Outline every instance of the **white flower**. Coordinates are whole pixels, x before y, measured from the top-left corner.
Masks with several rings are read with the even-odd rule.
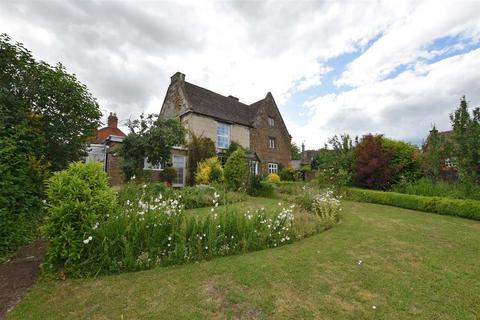
[[[208,250],[208,246],[205,246],[205,249]]]
[[[168,239],[170,242],[172,238],[171,237],[170,235],[168,238]]]
[[[215,211],[214,210],[214,208],[211,208],[211,212]]]
[[[131,179],[134,180],[135,180],[135,175],[133,175]]]
[[[91,236],[89,236],[88,239],[90,241],[94,238]]]
[[[219,202],[215,203],[215,207],[218,207],[218,203]]]
[[[98,228],[99,224],[98,220],[92,228],[92,230],[96,230]]]
[[[361,261],[360,259],[357,264],[360,265],[363,263],[362,259]]]
[[[374,309],[375,311],[376,307],[375,305],[371,307],[373,308],[371,309]]]
[[[144,183],[143,188],[146,188],[148,186],[145,184]]]

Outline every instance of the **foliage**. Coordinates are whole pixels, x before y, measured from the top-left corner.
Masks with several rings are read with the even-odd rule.
[[[275,193],[274,185],[268,181],[264,181],[263,177],[260,175],[249,175],[247,182],[246,192],[249,195],[257,197],[273,197]]]
[[[412,144],[383,137],[382,141],[384,149],[391,155],[388,162],[391,174],[391,183],[394,184],[403,181],[413,181],[419,178],[421,174],[419,156],[420,153],[418,148]]]
[[[267,175],[266,180],[267,181],[271,183],[277,184],[275,183],[280,183],[281,179],[279,175],[275,173],[271,173]]]
[[[224,170],[225,180],[226,185],[228,189],[236,191],[241,189],[245,187],[247,176],[247,166],[246,155],[244,150],[239,148],[230,155],[225,164]]]
[[[4,93],[14,96],[16,101],[37,118],[36,134],[42,137],[44,145],[40,146],[46,160],[49,161],[53,170],[63,169],[72,161],[80,160],[85,154],[85,141],[94,134],[95,130],[100,124],[101,113],[98,104],[85,85],[81,84],[74,75],[68,74],[64,66],[60,64],[53,67],[44,62],[35,61],[31,53],[19,43],[13,44],[11,40],[6,34],[1,34],[0,39],[0,86]]]
[[[294,168],[290,165],[280,170],[280,171],[279,175],[282,181],[295,181],[296,179],[296,172]]]
[[[92,162],[86,164],[78,162],[72,164],[65,170],[57,172],[48,180],[47,192],[48,196],[46,221],[43,230],[45,237],[50,241],[47,254],[48,260],[52,265],[63,268],[66,273],[74,272],[87,256],[86,245],[92,241],[96,230],[115,210],[116,206],[114,192],[108,187],[107,177],[100,163]]]
[[[294,143],[291,143],[291,159],[294,160],[300,160],[301,158],[301,151],[299,147]]]
[[[143,113],[138,119],[128,122],[128,126],[130,130],[129,134],[125,137],[118,151],[123,160],[123,170],[128,181],[134,176],[140,177],[143,176],[143,171],[144,159],[147,158],[149,162],[155,165],[160,163],[165,167],[170,158],[171,147],[175,145],[180,145],[184,144],[186,131],[177,119],[162,119],[153,113],[146,116]]]
[[[316,174],[316,179],[318,183],[321,187],[328,187],[332,186],[336,188],[341,188],[348,185],[351,181],[351,174],[343,169],[339,169],[337,172],[333,167],[329,169],[319,169]]]
[[[217,157],[215,156],[204,160],[197,164],[197,170],[195,174],[195,182],[198,184],[208,184],[220,182],[224,181],[224,171]]]
[[[383,145],[383,137],[380,135],[375,135],[369,134],[364,136],[354,150],[354,161],[353,166],[354,176],[354,180],[357,185],[371,189],[385,189],[389,187],[392,181],[392,172],[389,166],[389,162],[391,158],[391,152],[385,149]]]
[[[450,157],[451,151],[449,147],[451,144],[443,137],[438,134],[438,131],[434,125],[423,147],[423,151],[420,158],[421,166],[424,176],[431,178],[433,182],[437,182],[441,177],[441,169],[444,163],[444,159]]]
[[[153,183],[141,184],[133,182],[125,183],[117,194],[118,203],[122,206],[124,206],[128,203],[143,202],[151,202],[155,199],[171,200],[179,198],[182,202],[183,206],[187,209],[199,208],[211,206],[216,192],[221,195],[221,204],[232,203],[243,201],[247,198],[243,193],[231,192],[226,192],[221,189],[217,192],[215,187],[207,186],[200,186],[186,187],[176,190],[168,187],[163,183]]]
[[[280,208],[279,212],[269,212],[260,209],[255,211],[242,213],[235,210],[229,210],[217,213],[216,209],[221,195],[215,192],[212,213],[205,218],[198,218],[193,215],[186,215],[183,211],[182,198],[169,199],[159,198],[146,202],[142,196],[138,202],[130,202],[100,225],[95,232],[91,242],[86,244],[87,257],[78,266],[81,271],[76,275],[90,275],[147,269],[153,267],[209,259],[215,257],[279,246],[293,241],[296,237],[293,226],[294,222],[292,208]]]
[[[464,96],[460,101],[460,105],[450,116],[453,132],[454,149],[453,153],[456,159],[456,163],[459,180],[462,182],[479,182],[480,174],[480,108],[473,109],[471,116],[468,108],[468,104]]]
[[[43,182],[48,173],[48,165],[44,158],[44,137],[38,134],[38,117],[30,112],[25,106],[11,95],[7,95],[0,91],[0,230],[0,260],[20,246],[28,242],[35,235],[37,224],[41,218],[42,208],[42,199],[44,199],[44,189]]]
[[[323,220],[323,221],[327,221],[331,224],[338,222],[341,210],[341,206],[340,197],[336,196],[332,190],[327,188],[327,189],[322,190],[319,194],[316,190],[308,188],[304,186],[303,191],[297,194],[293,199],[295,203],[305,210],[317,216]]]
[[[349,188],[347,194],[347,198],[354,201],[374,203],[395,206],[403,208],[447,215],[457,216],[470,219],[480,220],[480,201],[472,200],[465,200],[436,197],[430,197],[404,194],[393,192],[388,192]]]
[[[477,184],[460,182],[450,183],[442,181],[435,181],[428,178],[423,178],[413,182],[406,182],[395,185],[391,190],[395,192],[416,195],[445,197],[459,199],[467,199],[480,200],[480,188]]]
[[[352,171],[354,149],[358,141],[357,136],[354,141],[347,133],[339,136],[335,135],[328,140],[323,149],[320,149],[315,159],[315,163],[316,169],[324,169],[333,170],[335,174],[339,171],[342,170],[351,175]]]
[[[176,176],[176,169],[172,167],[165,167],[160,173],[160,177],[161,181],[166,182],[167,184],[171,186]]]
[[[244,151],[246,154],[246,150],[238,143],[234,141],[231,141],[228,148],[223,155],[224,159],[228,159],[236,150],[240,149]]]
[[[188,165],[189,169],[188,182],[189,185],[193,185],[195,181],[195,177],[197,170],[197,164],[206,159],[211,158],[216,156],[215,144],[210,138],[204,137],[197,137],[195,134],[191,133],[191,140],[188,146]]]

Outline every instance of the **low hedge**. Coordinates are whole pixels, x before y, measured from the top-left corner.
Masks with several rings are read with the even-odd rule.
[[[374,203],[387,205],[445,215],[457,216],[470,219],[480,220],[480,201],[472,200],[455,199],[439,197],[432,197],[411,195],[393,192],[378,191],[354,188],[346,188],[346,198],[354,201]]]

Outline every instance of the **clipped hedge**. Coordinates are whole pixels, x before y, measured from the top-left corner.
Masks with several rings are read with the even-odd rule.
[[[353,188],[346,188],[346,198],[355,201],[387,205],[433,213],[456,216],[476,220],[480,220],[480,201],[455,199],[439,197],[432,197],[411,195],[393,192],[387,192]]]

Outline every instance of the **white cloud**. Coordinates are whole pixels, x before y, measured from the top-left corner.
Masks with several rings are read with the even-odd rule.
[[[480,65],[480,48],[468,53],[451,57],[429,65],[421,65],[413,70],[405,71],[395,78],[386,80],[378,80],[341,93],[322,96],[305,102],[310,120],[307,125],[301,126],[291,123],[292,131],[297,133],[295,141],[299,143],[306,139],[308,148],[321,147],[326,140],[335,133],[350,133],[354,135],[362,135],[370,132],[385,134],[390,137],[419,143],[425,137],[432,124],[436,124],[439,129],[446,131],[449,127],[449,114],[457,106],[462,95],[466,94],[472,105],[477,107],[480,103],[480,75],[473,66]]]
[[[467,2],[369,1],[353,2],[281,1],[156,1],[152,2],[58,1],[0,1],[0,29],[22,43],[38,58],[53,64],[60,61],[84,83],[99,100],[102,110],[117,112],[121,120],[136,116],[141,112],[158,112],[172,74],[178,71],[185,73],[189,81],[226,95],[232,94],[247,104],[263,98],[268,91],[272,92],[283,113],[287,113],[285,103],[289,97],[302,91],[324,85],[324,76],[327,72],[336,73],[328,63],[329,59],[364,48],[373,39],[379,39],[349,66],[337,83],[355,86],[353,90],[313,98],[306,103],[308,107],[302,121],[284,118],[296,142],[306,139],[308,145],[320,146],[327,136],[344,131],[355,132],[382,131],[400,137],[418,139],[426,128],[411,127],[410,122],[425,123],[438,122],[440,118],[436,112],[433,116],[425,114],[423,106],[446,105],[450,110],[463,92],[471,98],[472,84],[462,80],[459,70],[463,70],[472,82],[479,81],[472,74],[479,62],[471,56],[448,60],[449,67],[436,62],[435,67],[424,64],[419,58],[436,56],[447,50],[459,50],[464,43],[428,52],[424,49],[438,37],[456,35],[476,41],[480,38],[479,2]],[[401,64],[409,64],[412,70],[404,73],[393,79],[381,81]],[[391,112],[395,112],[398,122],[391,123]],[[409,117],[402,116],[402,110],[407,110]],[[440,77],[440,69],[448,73]]]

